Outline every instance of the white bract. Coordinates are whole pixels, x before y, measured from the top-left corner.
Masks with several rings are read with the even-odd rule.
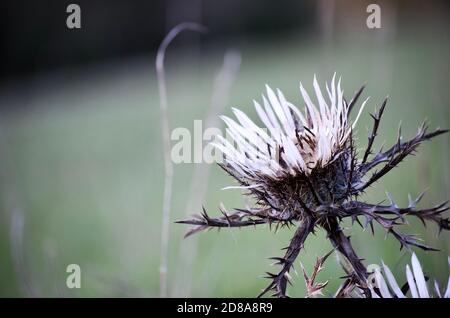
[[[406,265],[406,279],[411,298],[428,298],[433,297],[433,291],[429,288],[420,263],[415,253],[412,253],[411,266]],[[383,262],[383,272],[379,269],[374,271],[376,286],[371,286],[372,296],[379,299],[379,295],[375,292],[374,288],[377,287],[382,298],[391,298],[395,297],[402,298],[406,298],[407,296],[401,289],[390,269]],[[439,298],[450,298],[450,277],[449,277],[446,290],[442,292],[436,280],[434,282],[435,296]],[[449,267],[450,265],[450,257],[449,259]]]
[[[364,101],[354,122],[350,124],[348,119],[349,105],[344,98],[340,79],[336,82],[334,75],[330,86],[326,83],[326,94],[323,93],[314,75],[313,87],[315,91],[316,103],[313,102],[300,82],[300,90],[305,106],[304,111],[287,101],[280,89],[275,92],[267,85],[267,96],[262,96],[263,106],[254,101],[256,111],[263,125],[263,129],[255,123],[241,110],[233,108],[237,121],[225,116],[221,117],[227,126],[227,134],[232,138],[231,142],[220,136],[216,136],[218,141],[214,144],[224,155],[224,161],[242,178],[257,181],[263,176],[275,178],[288,174],[293,175],[300,173],[309,175],[313,169],[324,167],[336,158],[344,147],[367,101]]]

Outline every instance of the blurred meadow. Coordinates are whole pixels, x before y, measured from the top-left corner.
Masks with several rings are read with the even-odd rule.
[[[29,87],[1,86],[0,103],[9,107],[0,109],[0,187],[0,297],[36,296],[49,297],[158,297],[161,224],[164,172],[162,133],[159,100],[154,63],[155,51],[78,68],[41,74]],[[356,130],[359,150],[367,144],[367,128],[371,127],[370,113],[389,95],[389,101],[375,149],[385,140],[387,147],[395,141],[399,121],[405,138],[413,136],[424,118],[429,120],[430,129],[450,127],[449,57],[450,53],[449,25],[447,19],[402,20],[402,25],[386,15],[386,25],[381,30],[369,30],[364,26],[366,13],[362,11],[359,26],[346,26],[347,18],[341,18],[342,26],[331,35],[321,29],[300,33],[293,32],[277,37],[228,41],[229,47],[241,53],[241,64],[227,97],[224,113],[231,116],[231,107],[237,107],[256,118],[252,100],[260,100],[266,83],[283,91],[288,100],[302,107],[298,86],[300,81],[311,91],[314,73],[321,83],[330,80],[334,72],[341,76],[345,94],[348,98],[365,82],[363,97],[371,96]],[[247,204],[240,190],[220,190],[235,183],[217,165],[209,165],[209,176],[199,181],[192,180],[197,164],[174,164],[174,175],[169,248],[168,287],[169,296],[213,297],[255,297],[268,282],[262,275],[271,270],[269,257],[283,255],[281,249],[287,245],[295,229],[280,229],[277,233],[265,226],[205,232],[183,240],[187,227],[173,222],[200,211],[202,203],[211,215],[218,215],[221,202],[229,209]],[[210,108],[215,76],[222,65],[225,49],[220,45],[193,50],[182,45],[183,32],[168,50],[166,63],[170,128],[185,127],[192,131],[194,119],[205,119]],[[450,199],[450,138],[444,135],[420,147],[419,152],[371,188],[362,199],[375,204],[386,199],[385,190],[390,193],[398,205],[408,205],[408,194],[414,197],[424,190],[428,191],[419,206],[430,206]],[[387,263],[401,282],[405,281],[404,266],[410,259],[410,252],[399,249],[399,244],[376,225],[375,235],[347,222],[347,233],[366,265]],[[401,230],[419,235],[440,252],[417,252],[426,273],[444,283],[450,273],[447,258],[450,254],[450,233],[438,234],[433,224],[425,227],[411,219],[411,226]],[[304,297],[305,289],[300,262],[310,274],[316,257],[325,255],[332,248],[323,231],[309,238],[296,263],[298,274],[292,273],[294,285],[288,288],[290,296]],[[344,274],[334,257],[329,257],[318,281],[329,281],[326,296],[330,296],[338,287]],[[79,264],[82,271],[82,289],[66,288],[66,265]],[[193,187],[205,188],[205,197],[199,202],[189,203],[201,190]],[[335,15],[351,15],[340,10]]]

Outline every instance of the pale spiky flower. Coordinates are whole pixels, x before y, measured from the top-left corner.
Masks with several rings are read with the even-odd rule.
[[[439,129],[429,134],[424,123],[414,138],[403,142],[400,130],[396,143],[386,151],[381,150],[369,159],[387,99],[376,113],[371,115],[374,120],[373,128],[369,136],[368,144],[361,159],[357,158],[352,131],[366,102],[363,103],[354,122],[349,121],[350,113],[362,92],[363,86],[348,103],[338,80],[333,77],[330,86],[326,85],[326,93],[322,92],[315,77],[313,84],[315,92],[316,105],[300,83],[300,90],[305,106],[304,112],[286,100],[281,91],[274,92],[267,86],[267,98],[263,96],[263,107],[255,101],[255,108],[265,129],[261,128],[240,110],[234,109],[237,122],[227,117],[222,117],[228,127],[232,142],[218,136],[216,147],[224,153],[224,163],[219,165],[239,182],[239,187],[247,189],[256,202],[254,208],[236,209],[231,213],[221,209],[223,217],[211,218],[205,211],[193,219],[179,222],[196,226],[187,235],[212,227],[238,227],[268,223],[282,226],[298,223],[298,227],[283,257],[274,258],[282,267],[278,274],[268,273],[271,282],[261,295],[272,289],[278,297],[286,297],[286,289],[289,278],[288,274],[306,239],[318,227],[324,229],[334,248],[338,250],[349,265],[344,267],[348,276],[337,296],[346,296],[355,286],[361,289],[366,297],[371,297],[371,292],[367,285],[367,270],[339,225],[343,218],[350,218],[364,227],[369,226],[373,229],[373,220],[379,224],[399,241],[402,247],[416,246],[425,249],[432,249],[413,237],[397,231],[397,225],[406,224],[405,215],[417,216],[423,223],[428,221],[437,223],[440,229],[450,229],[450,220],[441,215],[449,208],[446,202],[429,209],[416,210],[416,205],[423,195],[411,201],[407,208],[400,208],[390,199],[389,205],[373,204],[357,201],[357,197],[371,185],[393,169],[406,157],[414,152],[422,142],[448,131]],[[381,164],[381,168],[366,177],[372,171]],[[366,218],[363,226],[359,217]]]
[[[377,298],[429,298],[433,297],[440,298],[450,298],[450,277],[448,278],[447,287],[441,290],[436,280],[434,280],[434,289],[429,287],[428,283],[429,279],[424,274],[420,263],[415,253],[413,253],[411,259],[411,268],[408,263],[406,266],[406,282],[401,288],[388,266],[383,263],[382,272],[379,268],[375,270],[373,280],[374,278],[374,283],[369,285],[372,293],[372,297]],[[450,257],[448,260],[450,267]]]
[[[325,99],[315,77],[314,78],[314,87],[319,106],[314,105],[308,94],[300,83],[300,90],[306,105],[304,113],[287,100],[279,89],[276,94],[270,87],[266,85],[267,97],[262,96],[264,107],[254,100],[255,108],[262,122],[267,129],[266,131],[257,126],[245,113],[235,108],[233,110],[238,122],[225,116],[221,116],[228,127],[228,133],[237,145],[237,147],[221,136],[217,136],[220,142],[215,144],[226,156],[225,160],[240,176],[251,184],[258,184],[261,178],[269,177],[277,179],[282,178],[289,174],[293,176],[300,174],[310,175],[313,169],[324,167],[339,156],[344,149],[352,129],[355,125],[367,100],[362,105],[355,121],[351,127],[348,118],[348,114],[351,109],[350,105],[345,102],[340,78],[336,86],[334,76],[331,83],[331,89],[326,85],[327,94]]]

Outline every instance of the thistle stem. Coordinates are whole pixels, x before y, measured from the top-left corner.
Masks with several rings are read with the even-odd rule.
[[[361,260],[357,255],[350,242],[350,239],[344,233],[340,227],[336,219],[332,218],[323,223],[322,225],[328,233],[328,236],[332,244],[348,261],[351,265],[354,271],[356,281],[359,287],[363,290],[366,297],[370,298],[371,294],[366,282],[368,276],[366,267],[364,265]]]
[[[272,279],[272,281],[258,296],[258,298],[264,295],[270,290],[274,290],[275,292],[274,296],[281,298],[287,297],[286,292],[287,283],[289,283],[289,278],[288,273],[297,257],[300,251],[303,247],[307,237],[314,229],[315,223],[313,219],[308,216],[301,221],[299,226],[296,231],[289,245],[283,258],[272,258],[277,261],[276,264],[282,265],[281,271],[277,274],[268,273],[268,278]]]

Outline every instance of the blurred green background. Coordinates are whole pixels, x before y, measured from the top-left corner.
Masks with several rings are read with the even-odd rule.
[[[154,65],[155,54],[151,53],[73,70],[42,75],[26,94],[18,88],[12,93],[0,95],[1,104],[9,106],[0,113],[1,194],[0,217],[0,296],[87,297],[159,297],[159,266],[164,163],[159,100]],[[371,127],[370,112],[380,105],[385,95],[391,96],[381,125],[376,149],[385,141],[387,146],[395,141],[399,121],[405,138],[414,135],[423,119],[429,119],[431,129],[450,126],[449,58],[450,46],[448,19],[437,17],[439,9],[421,19],[404,17],[400,20],[390,11],[383,18],[383,29],[369,31],[365,25],[366,11],[351,12],[337,5],[331,34],[321,27],[305,34],[293,32],[279,37],[253,38],[233,43],[243,60],[229,94],[225,114],[231,115],[231,106],[237,106],[256,119],[251,100],[259,100],[265,84],[281,89],[289,100],[300,106],[299,80],[311,91],[314,73],[322,83],[329,80],[335,71],[342,76],[344,89],[348,97],[366,81],[365,97],[371,97],[357,127],[358,146],[362,150],[367,141],[367,127]],[[188,228],[172,222],[185,218],[190,209],[200,211],[202,203],[211,215],[218,215],[218,207],[222,202],[227,208],[242,207],[247,203],[239,190],[220,190],[235,183],[217,166],[211,164],[208,177],[200,183],[208,189],[203,199],[189,208],[198,192],[191,189],[197,164],[174,165],[174,182],[171,215],[168,279],[170,296],[217,297],[255,297],[268,281],[260,277],[267,271],[275,271],[267,257],[281,256],[295,229],[269,230],[268,226],[206,232],[184,240],[183,235]],[[193,54],[191,49],[178,48],[175,42],[166,59],[171,129],[184,126],[192,131],[194,119],[204,119],[210,108],[214,79],[222,63],[224,51],[212,47]],[[423,145],[415,157],[411,157],[381,181],[373,186],[362,199],[374,203],[385,200],[387,190],[400,206],[408,204],[408,193],[414,197],[428,187],[428,192],[419,206],[431,206],[450,198],[450,136],[442,136]],[[398,243],[376,225],[374,235],[348,223],[346,233],[351,234],[354,246],[367,265],[383,261],[390,266],[400,282],[405,282],[404,266],[411,259],[408,251],[400,251]],[[412,219],[411,226],[402,228],[404,232],[419,234],[430,245],[439,248],[440,252],[417,252],[427,274],[444,284],[449,274],[450,237],[448,232],[437,236],[437,229],[433,224],[426,228]],[[306,288],[301,274],[300,260],[309,274],[316,258],[324,255],[332,248],[321,230],[309,238],[296,263],[298,274],[292,273],[294,286],[288,288],[290,296],[303,297]],[[338,278],[344,274],[332,256],[319,276],[319,281],[330,281],[325,294],[330,296],[342,281]],[[79,264],[82,271],[82,289],[66,288],[66,265]],[[25,103],[33,106],[26,109],[19,107]]]

